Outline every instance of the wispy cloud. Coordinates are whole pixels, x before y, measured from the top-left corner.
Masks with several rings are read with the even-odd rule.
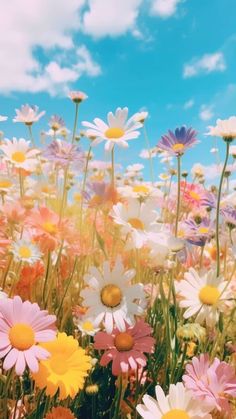
[[[208,106],[204,104],[203,104],[200,109],[199,116],[201,120],[206,121],[207,121],[213,118],[214,114],[213,110],[213,106],[212,105]]]
[[[176,13],[178,4],[181,3],[182,0],[153,0],[151,6],[151,13],[154,15],[159,16],[162,18],[168,18],[172,16]]]
[[[191,60],[190,63],[186,63],[184,66],[183,72],[183,76],[184,78],[188,78],[196,76],[202,74],[206,74],[217,71],[224,72],[222,71],[226,70],[226,65],[225,58],[222,52],[214,52],[216,53],[209,54],[205,54],[201,57],[196,57]]]
[[[194,99],[189,99],[191,100],[186,101],[183,106],[184,109],[187,110],[193,107],[195,103]]]

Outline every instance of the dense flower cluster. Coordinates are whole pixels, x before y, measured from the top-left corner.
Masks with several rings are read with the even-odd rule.
[[[151,148],[143,149],[140,154],[145,163],[135,162],[123,168],[115,162],[119,147],[128,148],[130,139],[140,141],[148,121],[148,112],[139,112],[128,117],[128,108],[120,108],[108,113],[106,122],[96,117],[93,122],[83,121],[79,130],[78,109],[88,97],[82,91],[72,91],[68,96],[75,111],[74,126],[70,132],[61,116],[53,115],[49,121],[50,130],[41,135],[42,145],[35,135],[35,124],[46,114],[35,106],[24,105],[18,110],[13,121],[23,123],[27,138],[8,138],[2,133],[0,148],[0,277],[0,382],[1,418],[70,419],[79,418],[210,419],[232,419],[236,417],[236,347],[235,343],[236,279],[236,195],[233,178],[235,167],[235,146],[230,145],[236,137],[236,117],[217,121],[216,127],[209,127],[208,135],[221,137],[226,151],[224,164],[217,162],[217,183],[212,185],[205,179],[206,171],[200,163],[193,165],[190,175],[183,166],[182,156],[198,144],[198,133],[191,127],[182,126],[163,134],[159,142]],[[96,145],[104,142],[109,162],[96,160],[94,156]],[[150,163],[151,180],[143,180],[143,169]],[[154,168],[158,158],[164,170],[158,177]],[[2,115],[0,122],[7,121]]]

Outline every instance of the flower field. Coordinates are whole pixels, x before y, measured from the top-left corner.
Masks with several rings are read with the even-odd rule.
[[[214,148],[219,176],[215,187],[207,184],[200,164],[194,164],[190,175],[184,168],[182,157],[198,146],[198,133],[191,127],[174,128],[163,134],[152,149],[147,134],[148,113],[143,111],[130,116],[127,108],[118,108],[103,121],[99,116],[92,121],[79,121],[79,109],[88,97],[82,92],[72,91],[67,100],[75,114],[73,127],[67,128],[62,118],[56,115],[47,119],[37,106],[24,105],[16,111],[14,122],[25,125],[25,138],[8,139],[7,133],[1,132],[0,153],[0,269],[1,273],[0,292],[0,418],[5,419],[107,419],[235,419],[236,413],[236,193],[230,182],[236,159],[236,148],[233,144],[236,134],[236,117],[218,121],[206,129],[206,135],[216,138],[224,147],[224,161],[219,161],[218,149]],[[116,160],[119,151],[128,152],[130,141],[145,141],[146,147],[140,154],[150,173],[149,182],[142,178],[143,165],[135,163],[121,170]],[[94,153],[99,143],[105,148],[109,161],[96,160]],[[48,130],[39,137],[35,126],[43,116]],[[158,176],[155,169],[161,159],[165,166],[165,172]],[[0,116],[1,129],[7,117]]]

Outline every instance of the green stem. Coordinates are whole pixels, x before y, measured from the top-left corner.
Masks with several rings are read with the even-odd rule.
[[[115,172],[114,157],[114,148],[113,146],[111,153],[111,183],[113,190],[115,186]]]
[[[181,173],[181,157],[179,154],[177,157],[177,161],[178,165],[177,168],[178,186],[177,203],[176,219],[175,226],[175,235],[177,238],[178,232],[178,225],[180,209],[180,191]]]
[[[78,257],[76,256],[72,272],[70,277],[69,278],[68,283],[64,292],[64,294],[60,303],[57,313],[57,317],[59,318],[59,315],[63,305],[63,303],[69,288],[74,275],[77,263]]]
[[[88,171],[88,166],[90,158],[91,152],[91,148],[92,150],[91,144],[90,146],[87,155],[86,159],[84,175],[82,187],[81,196],[80,216],[80,229],[81,231],[82,219],[83,205],[84,199],[84,195],[86,183]]]
[[[44,283],[42,296],[43,304],[44,308],[46,308],[46,293],[47,285],[49,277],[51,262],[51,253],[49,250],[48,254],[47,265],[45,279]]]
[[[27,124],[29,131],[30,140],[32,143],[34,147],[35,145],[35,144],[32,131],[32,124],[30,125]]]
[[[147,132],[145,125],[143,126],[144,136],[146,142],[149,156],[150,170],[151,180],[153,184],[154,182],[154,177],[153,162],[152,160],[151,149],[148,137]]]
[[[221,195],[222,191],[222,187],[224,179],[224,176],[228,160],[230,143],[229,141],[226,141],[226,153],[225,160],[221,175],[218,193],[217,205],[216,214],[216,244],[217,264],[217,278],[220,274],[220,245],[219,228],[220,208]]]
[[[75,140],[76,130],[77,128],[78,114],[79,103],[74,104],[76,105],[75,115],[74,124],[73,131],[72,140],[72,144],[73,144]]]

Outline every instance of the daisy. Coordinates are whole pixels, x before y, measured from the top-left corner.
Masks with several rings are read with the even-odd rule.
[[[57,115],[53,115],[50,119],[49,124],[48,124],[53,131],[54,133],[61,129],[65,127],[65,123],[63,119]]]
[[[133,115],[133,119],[134,121],[139,122],[143,124],[144,124],[145,121],[148,117],[148,112],[144,111],[140,112],[137,112],[137,113]]]
[[[94,336],[100,329],[100,328],[95,326],[95,322],[93,318],[89,317],[86,316],[75,320],[75,323],[82,335],[83,336]]]
[[[69,396],[74,398],[79,391],[79,390],[83,389],[85,379],[88,375],[88,372],[91,368],[91,358],[85,354],[85,350],[78,345],[78,341],[71,336],[67,336],[66,333],[58,333],[57,337],[52,341],[40,345],[40,348],[50,353],[50,358],[45,360],[41,361],[38,372],[33,374],[33,378],[40,389],[45,389],[46,395],[54,396],[59,388],[59,394],[58,396],[60,400],[64,400]]]
[[[139,157],[143,158],[144,159],[148,159],[156,157],[157,153],[158,155],[158,151],[157,147],[153,147],[155,148],[151,148],[150,150],[146,149],[141,150],[140,155],[139,153]]]
[[[94,348],[100,350],[106,350],[100,360],[100,365],[105,366],[112,361],[112,375],[118,375],[122,373],[126,373],[130,370],[137,370],[138,367],[145,367],[147,359],[143,353],[152,353],[154,350],[155,339],[150,336],[152,330],[150,326],[142,320],[136,322],[134,326],[127,326],[123,332],[116,328],[115,327],[111,335],[104,332],[99,332],[95,335],[94,342]]]
[[[210,419],[213,417],[208,413],[210,409],[200,403],[195,398],[190,392],[186,390],[183,384],[179,382],[180,383],[170,385],[169,393],[166,397],[161,387],[158,384],[155,388],[157,402],[153,397],[146,395],[143,398],[144,404],[137,404],[137,410],[143,419]]]
[[[88,97],[84,92],[80,91],[71,91],[70,93],[69,91],[68,97],[75,103],[80,103],[88,98]]]
[[[34,264],[36,261],[40,260],[42,255],[37,245],[33,244],[32,241],[25,239],[21,239],[17,241],[12,243],[11,250],[13,254],[16,261],[22,262],[26,262],[30,264]]]
[[[121,109],[122,108],[117,108],[114,115],[111,111],[107,116],[108,123],[103,122],[101,119],[97,118],[94,119],[94,124],[83,120],[82,125],[88,128],[86,132],[86,136],[94,138],[92,142],[92,147],[100,143],[105,140],[106,142],[105,146],[105,150],[108,151],[112,150],[115,144],[116,144],[122,147],[128,147],[127,141],[137,138],[141,134],[137,129],[141,128],[142,124],[133,120],[133,117],[127,120],[128,114],[128,107]]]
[[[131,185],[127,185],[123,186],[117,188],[119,194],[126,198],[132,198],[142,200],[161,198],[163,197],[163,193],[159,189],[155,187],[151,184],[147,182],[141,182],[139,183],[135,183]]]
[[[26,105],[22,105],[20,110],[16,109],[16,115],[14,119],[13,118],[13,122],[22,122],[29,126],[38,121],[45,113],[45,111],[43,111],[39,113],[38,112],[39,109],[38,106],[29,106],[27,103]]]
[[[56,316],[50,315],[45,310],[41,311],[37,303],[32,304],[28,301],[23,302],[19,296],[15,296],[13,299],[7,298],[0,299],[0,357],[5,358],[3,364],[3,369],[10,370],[15,364],[16,375],[22,375],[27,365],[32,372],[37,372],[39,368],[38,360],[44,360],[49,356],[49,352],[36,344],[49,341],[55,338],[56,332],[55,324]]]
[[[208,404],[211,408],[215,408],[220,411],[227,412],[231,418],[231,407],[228,398],[236,397],[236,378],[234,368],[225,362],[221,362],[217,357],[211,364],[208,354],[201,354],[200,357],[194,357],[191,363],[186,365],[186,373],[182,378],[187,389],[191,390],[196,396],[198,398],[204,402],[204,404]]]
[[[46,149],[43,154],[50,162],[53,162],[59,166],[66,167],[67,167],[69,163],[74,163],[78,164],[82,167],[84,163],[84,154],[81,150],[80,148],[65,141],[63,140],[57,139],[53,141],[52,141],[48,147]]]
[[[225,120],[217,119],[216,124],[216,126],[210,126],[208,127],[209,131],[206,135],[213,136],[217,136],[222,138],[226,141],[232,142],[231,141],[236,138],[236,116],[231,116],[231,117]]]
[[[126,204],[119,203],[113,206],[112,210],[110,214],[116,224],[120,225],[122,234],[127,236],[128,235],[131,240],[132,244],[135,248],[141,248],[145,243],[147,241],[149,232],[155,231],[157,225],[156,221],[157,215],[152,203],[141,203],[137,200],[132,199]]]
[[[231,292],[229,289],[225,289],[228,282],[223,280],[221,277],[216,278],[215,272],[211,271],[201,276],[199,276],[196,270],[191,268],[184,275],[185,279],[176,284],[176,288],[177,292],[182,299],[179,304],[181,308],[188,308],[184,313],[184,319],[197,315],[195,321],[201,324],[206,321],[207,326],[212,327],[215,325],[219,318],[219,313],[224,311],[225,307],[225,301],[231,297]]]
[[[3,192],[7,192],[12,189],[15,185],[13,181],[10,177],[2,176],[0,176],[0,191]]]
[[[14,137],[12,141],[5,139],[4,144],[0,146],[0,150],[4,152],[6,160],[12,163],[16,168],[20,168],[29,171],[33,171],[38,163],[37,156],[40,152],[39,150],[35,149],[31,149],[29,145],[31,141],[26,141],[25,139],[21,138],[18,140]]]
[[[204,246],[208,240],[214,236],[213,227],[213,225],[209,218],[203,217],[201,221],[197,223],[194,219],[190,218],[181,223],[181,226],[184,231],[185,235],[185,238],[191,243],[200,246]]]
[[[172,133],[169,129],[168,134],[162,136],[157,146],[161,149],[166,151],[170,154],[177,156],[179,156],[183,154],[187,149],[193,147],[196,143],[197,145],[198,141],[196,137],[197,132],[191,128],[187,129],[184,125],[180,128],[176,128],[174,133],[173,131]]]
[[[117,258],[114,268],[111,270],[108,261],[104,262],[103,267],[103,272],[100,272],[96,267],[91,267],[88,274],[84,278],[85,282],[89,287],[82,290],[81,295],[84,300],[83,305],[88,307],[87,316],[95,319],[94,322],[95,327],[98,327],[102,321],[108,334],[113,332],[114,323],[121,332],[126,330],[125,321],[131,326],[134,322],[134,316],[143,314],[143,310],[139,302],[143,300],[145,296],[142,284],[131,285],[130,282],[135,275],[135,270],[124,271],[124,268],[120,258]]]

